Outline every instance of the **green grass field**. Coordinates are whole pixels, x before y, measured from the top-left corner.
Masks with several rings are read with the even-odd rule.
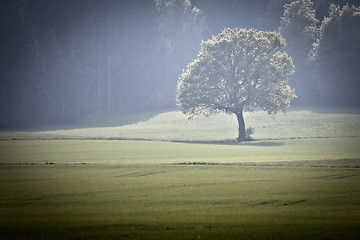
[[[360,119],[358,114],[328,114],[297,111],[274,119],[260,113],[246,116],[250,125],[256,128],[255,141],[238,144],[230,139],[237,137],[228,134],[237,129],[233,119],[220,115],[213,118],[199,118],[189,125],[178,112],[164,113],[134,124],[118,126],[30,132],[0,132],[0,188],[0,239],[360,239]]]

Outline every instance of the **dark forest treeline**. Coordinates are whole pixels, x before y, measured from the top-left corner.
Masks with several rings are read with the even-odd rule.
[[[284,9],[291,11],[290,0],[196,0],[191,1],[177,0],[125,0],[1,0],[0,5],[1,48],[0,77],[0,128],[23,127],[45,124],[71,123],[88,114],[107,111],[128,112],[158,109],[175,106],[175,93],[178,76],[187,63],[194,59],[200,47],[200,41],[218,33],[223,27],[254,28],[281,32],[287,38],[289,55],[293,57],[297,71],[290,83],[296,90],[298,97],[293,104],[310,106],[347,106],[360,107],[360,101],[357,92],[359,88],[359,78],[357,72],[360,60],[360,16],[359,9],[351,6],[358,1],[333,0],[315,0],[309,6],[310,11],[314,10],[312,19],[307,16],[303,22],[298,16],[285,19]],[[310,24],[314,25],[310,36],[308,31]]]

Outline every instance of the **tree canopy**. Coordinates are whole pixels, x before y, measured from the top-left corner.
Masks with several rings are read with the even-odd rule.
[[[283,36],[287,39],[293,38],[302,41],[300,46],[293,46],[296,48],[301,48],[301,52],[304,53],[305,51],[305,57],[310,49],[312,44],[317,36],[317,25],[319,21],[315,16],[315,12],[312,1],[308,0],[297,0],[284,5],[284,13],[281,19],[280,31]]]
[[[318,36],[318,30],[317,25],[319,21],[316,17],[312,1],[308,0],[297,0],[284,5],[284,11],[283,16],[281,19],[279,30],[282,36],[286,39],[287,43],[286,50],[292,57],[297,70],[295,74],[291,78],[293,85],[297,92],[298,97],[295,102],[299,104],[308,104],[314,101],[312,96],[316,95],[316,89],[312,80],[312,72],[313,66],[308,63],[308,57],[309,53],[312,48],[312,44]]]
[[[358,68],[360,60],[360,7],[346,5],[342,7],[331,4],[329,11],[329,16],[324,19],[320,27],[320,36],[314,45],[313,52],[313,63],[315,63],[314,80],[319,90],[321,95],[328,104],[335,105],[340,105],[345,103],[349,106],[357,106],[360,102],[358,95],[358,90],[360,85],[359,80]]]
[[[283,49],[286,45],[285,40],[279,33],[263,31],[225,28],[221,33],[209,40],[202,42],[200,51],[197,58],[187,66],[179,78],[177,90],[177,102],[184,114],[187,114],[190,119],[197,115],[210,115],[215,112],[223,112],[236,115],[239,121],[239,141],[246,139],[245,132],[245,124],[242,115],[243,111],[252,111],[259,107],[270,114],[275,114],[279,111],[285,111],[292,99],[296,97],[294,90],[288,84],[288,77],[295,72],[292,60]]]

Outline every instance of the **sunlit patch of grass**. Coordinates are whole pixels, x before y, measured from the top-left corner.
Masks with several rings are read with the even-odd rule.
[[[0,133],[0,138],[5,139],[60,139],[64,138],[69,139],[92,139],[96,138],[101,139],[123,139],[146,140],[177,141],[234,141],[237,136],[237,122],[236,118],[225,114],[219,114],[208,117],[197,117],[190,123],[180,111],[173,111],[156,115],[147,120],[122,126],[123,122],[119,120],[119,126],[114,126],[114,122],[110,127],[94,127],[90,122],[87,129],[85,122],[81,128],[68,126],[63,130],[28,132],[14,132]],[[278,113],[275,118],[270,117],[264,112],[259,111],[252,113],[245,113],[245,120],[247,125],[254,128],[255,132],[252,136],[255,140],[284,139],[324,138],[345,137],[356,137],[360,136],[360,115],[348,113],[317,113],[309,111],[291,111],[286,114]],[[127,119],[142,119],[137,115],[132,118],[131,115]]]

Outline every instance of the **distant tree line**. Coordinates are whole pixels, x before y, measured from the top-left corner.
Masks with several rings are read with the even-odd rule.
[[[175,106],[177,79],[183,68],[196,57],[201,41],[219,33],[224,27],[253,28],[264,30],[279,31],[287,40],[287,51],[294,61],[297,71],[289,83],[296,91],[296,104],[310,106],[347,106],[360,107],[360,101],[356,93],[360,83],[357,72],[360,55],[360,13],[358,1],[332,0],[300,0],[296,1],[286,0],[192,0],[127,0],[123,1],[111,0],[6,0],[0,2],[1,53],[0,72],[0,128],[35,126],[45,124],[58,124],[74,122],[82,116],[98,112],[128,112],[161,109]]]
[[[316,1],[314,5],[311,0],[298,0],[284,5],[284,13],[280,23],[280,32],[287,39],[288,45],[287,50],[294,60],[296,68],[293,87],[295,88],[298,96],[298,104],[307,105],[340,107],[345,106],[356,107],[360,106],[360,99],[356,93],[360,86],[360,78],[357,72],[359,66],[360,38],[359,32],[360,28],[360,8],[340,0],[341,5],[337,5],[328,1]],[[326,8],[330,11],[325,15],[317,15],[314,6]]]

